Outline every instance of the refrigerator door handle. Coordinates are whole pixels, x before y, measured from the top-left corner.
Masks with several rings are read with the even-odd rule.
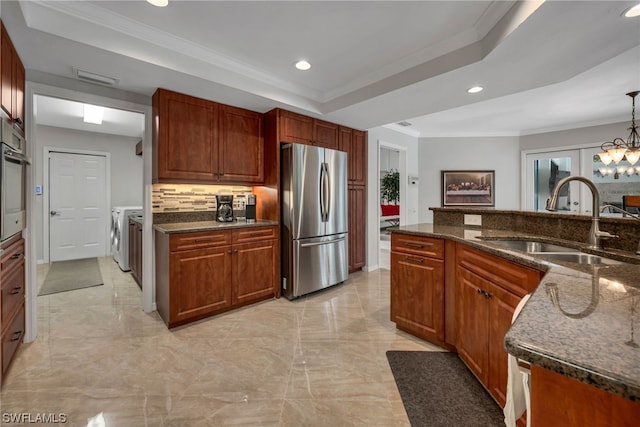
[[[327,163],[322,162],[321,165],[321,172],[320,181],[321,187],[320,191],[321,207],[321,218],[322,222],[326,222],[328,219],[328,199],[329,195],[328,178],[328,167]]]
[[[331,176],[329,170],[329,163],[323,163],[325,170],[325,178],[324,187],[326,192],[325,201],[325,222],[329,221],[329,218],[331,210],[331,202],[332,198],[330,182]]]
[[[329,244],[333,244],[337,242],[343,241],[347,238],[343,237],[342,237],[333,240],[316,242],[310,243],[304,243],[300,244],[300,247],[309,247],[325,245]]]

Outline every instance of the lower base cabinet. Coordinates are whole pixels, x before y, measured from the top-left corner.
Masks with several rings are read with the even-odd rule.
[[[416,336],[441,345],[444,341],[444,244],[442,240],[416,236],[400,235],[393,233],[391,244],[391,319],[399,329],[406,331]]]
[[[506,333],[510,327],[514,311],[520,300],[528,293],[534,290],[542,277],[539,271],[519,265],[459,243],[456,247],[456,269],[455,282],[456,300],[455,311],[456,333],[456,348],[460,357],[500,405],[504,407],[506,400],[506,391],[508,375],[507,366],[508,356],[503,343]]]
[[[25,332],[25,241],[19,234],[2,244],[3,255],[0,260],[0,328],[1,345],[0,352],[0,386],[2,383],[2,379],[6,374],[23,340]]]
[[[142,226],[139,222],[129,219],[129,264],[132,276],[140,288],[142,288],[142,249],[143,243]]]
[[[277,292],[279,269],[277,227],[251,227],[251,228],[220,231],[166,234],[156,231],[156,265],[157,301],[158,311],[169,328],[175,327],[237,307],[275,296]]]
[[[533,365],[531,371],[531,425],[549,427],[582,426],[615,427],[632,427],[637,426],[640,418],[640,402],[635,402],[617,395],[535,365]]]

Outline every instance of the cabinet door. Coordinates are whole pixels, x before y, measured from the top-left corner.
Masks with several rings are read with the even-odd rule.
[[[350,153],[352,165],[352,184],[357,185],[366,185],[367,148],[367,133],[363,131],[354,130]]]
[[[154,131],[154,142],[156,142],[153,153],[158,158],[154,170],[154,181],[159,182],[166,180],[171,181],[190,180],[210,182],[217,181],[219,174],[219,155],[215,139],[217,138],[218,104],[160,89],[154,95],[154,126],[158,126],[157,132]]]
[[[286,111],[282,110],[280,112],[280,142],[288,142],[295,143],[312,144],[313,140],[314,126],[314,122],[313,118]]]
[[[355,187],[349,186],[348,191],[349,195],[348,206],[348,240],[349,246],[348,250],[349,266],[350,271],[361,269],[365,265],[366,259],[366,239],[365,235],[366,229],[366,187]]]
[[[230,246],[210,248],[171,253],[170,262],[171,266],[170,281],[171,285],[170,296],[171,312],[170,316],[172,323],[196,318],[227,307],[231,305],[232,254]]]
[[[0,104],[3,110],[11,117],[12,112],[12,90],[13,60],[13,46],[3,24],[0,30],[0,84],[1,88],[0,100]]]
[[[220,105],[220,114],[219,155],[221,160],[220,177],[221,181],[260,183],[264,181],[264,157],[263,114],[233,107]]]
[[[16,51],[14,49],[13,54],[12,93],[12,119],[18,126],[18,127],[24,131],[24,105],[25,83],[25,69]]]
[[[315,131],[313,143],[315,145],[331,149],[338,150],[340,149],[339,130],[339,126],[332,123],[319,120],[315,120]]]
[[[489,391],[503,408],[506,402],[506,392],[508,376],[508,355],[504,347],[504,338],[511,325],[511,321],[516,307],[521,299],[515,295],[506,291],[499,287],[491,285],[487,289],[489,296],[490,318],[489,339],[488,343],[489,359],[488,387]]]
[[[391,319],[401,329],[406,330],[424,339],[430,339],[444,341],[444,261],[396,252],[391,252]]]
[[[467,365],[477,376],[483,384],[487,385],[488,375],[488,338],[490,324],[489,319],[489,304],[481,291],[487,289],[490,283],[464,268],[456,268],[456,333],[458,354]]]
[[[237,245],[233,245],[233,284],[232,301],[233,305],[247,303],[275,295],[276,289],[277,277],[276,262],[277,258],[275,241],[271,240]]]

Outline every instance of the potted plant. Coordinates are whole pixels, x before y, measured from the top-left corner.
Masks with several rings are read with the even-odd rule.
[[[392,215],[397,215],[398,208],[395,206],[399,201],[399,182],[400,178],[398,170],[391,170],[382,177],[381,184],[381,201],[383,216]],[[389,212],[385,212],[385,207],[390,205],[392,205],[386,209]]]

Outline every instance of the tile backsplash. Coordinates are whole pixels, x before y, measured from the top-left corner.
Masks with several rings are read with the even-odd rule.
[[[152,192],[152,213],[159,213],[182,212],[204,212],[216,210],[216,194],[231,194],[235,196],[250,194],[252,193],[252,187],[239,186],[206,185],[190,184],[154,184]],[[234,209],[237,201],[234,198]]]

